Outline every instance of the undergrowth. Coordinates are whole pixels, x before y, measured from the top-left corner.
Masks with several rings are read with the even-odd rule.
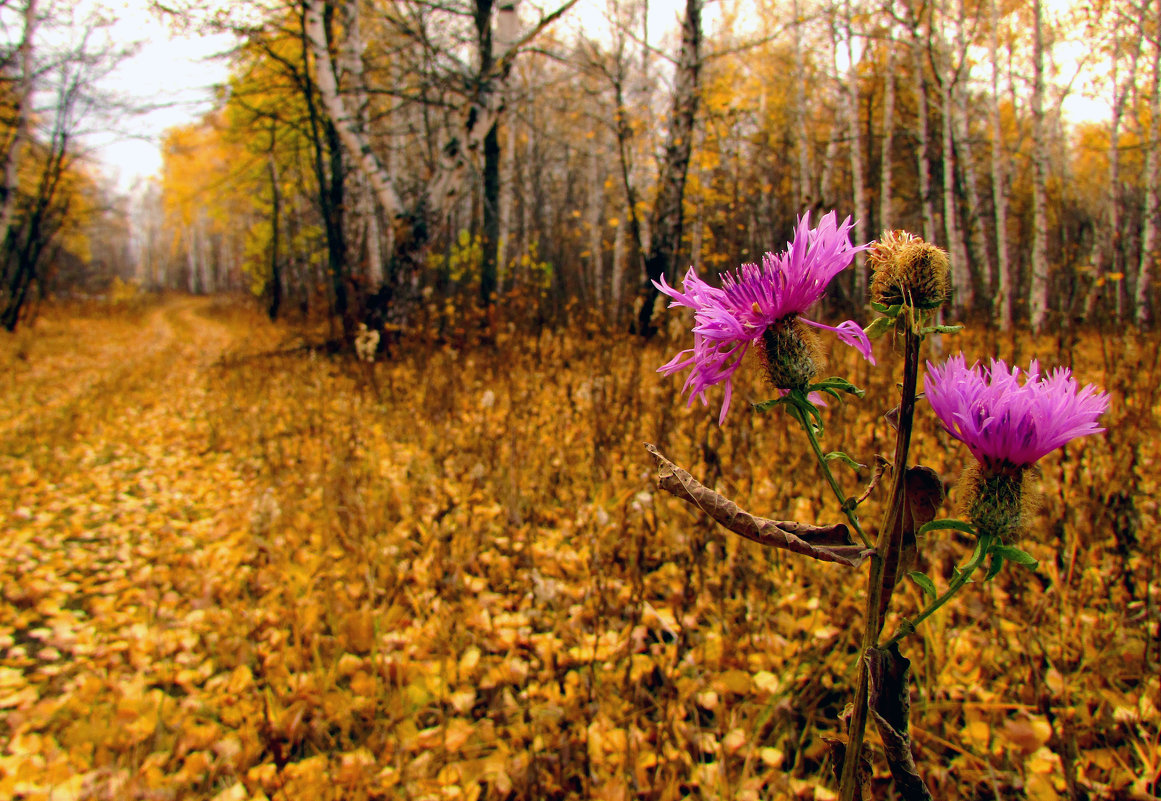
[[[805,449],[779,417],[738,414],[719,428],[715,408],[683,408],[678,382],[655,374],[674,348],[591,329],[499,334],[490,345],[459,348],[402,339],[373,367],[311,350],[298,333],[271,325],[242,309],[179,297],[140,313],[50,309],[26,332],[0,340],[0,474],[6,510],[0,547],[0,796],[19,798],[245,798],[746,799],[829,798],[835,783],[826,749],[854,680],[862,575],[836,583],[830,567],[773,553],[714,528],[680,502],[656,492],[647,440],[749,510],[778,519],[836,523],[841,513],[820,491]],[[1066,364],[1113,395],[1106,431],[1045,460],[1036,530],[1021,544],[1041,565],[969,589],[915,638],[913,734],[920,769],[939,798],[1145,798],[1157,793],[1161,770],[1157,551],[1158,365],[1157,338],[1084,332],[1069,343],[976,334],[943,341],[951,351]],[[870,465],[891,440],[880,408],[856,401],[826,411],[827,443]],[[921,404],[916,433],[927,464],[954,475],[965,456]],[[969,546],[952,532],[925,547],[928,574],[948,576]],[[893,374],[836,351],[834,370],[865,387]],[[769,396],[742,371],[735,403]],[[902,614],[920,605],[917,589],[900,589]],[[853,491],[871,478],[869,469],[840,476]],[[877,519],[881,488],[862,517]],[[890,785],[884,767],[875,776],[884,798]]]

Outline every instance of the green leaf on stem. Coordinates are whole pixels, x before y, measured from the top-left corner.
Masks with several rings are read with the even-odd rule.
[[[890,318],[894,318],[898,316],[903,307],[903,304],[895,304],[890,306],[872,301],[871,306],[873,310]]]
[[[924,574],[916,571],[912,571],[907,574],[910,579],[930,598],[935,599],[937,595],[936,587],[931,579]]]
[[[1001,545],[994,545],[990,552],[994,555],[1023,566],[1034,568],[1038,565],[1038,561],[1034,557],[1020,549],[1011,546]]]
[[[921,536],[931,531],[940,530],[956,530],[976,536],[978,532],[967,522],[955,519],[937,519],[920,526],[916,536]]]
[[[807,392],[816,391],[826,391],[834,394],[836,390],[854,395],[860,398],[865,397],[865,391],[856,386],[848,380],[841,377],[835,376],[823,380],[808,387]]]
[[[878,339],[895,328],[895,318],[885,316],[875,318],[870,325],[864,329],[864,333],[871,339]]]
[[[825,454],[824,458],[827,462],[836,461],[840,461],[849,466],[853,469],[858,470],[866,469],[866,465],[857,462],[845,452],[839,451],[833,451]]]
[[[1002,569],[1004,562],[1004,558],[993,551],[991,555],[991,559],[989,568],[984,578],[985,582],[992,580]]]
[[[778,405],[782,404],[786,402],[786,397],[770,399],[757,403],[753,404],[753,408],[758,412],[766,412]]]
[[[941,324],[922,328],[917,332],[922,335],[937,333],[944,334],[956,333],[964,329],[962,325],[943,325]]]

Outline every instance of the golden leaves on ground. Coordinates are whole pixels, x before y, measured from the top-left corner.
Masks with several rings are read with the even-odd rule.
[[[209,301],[176,299],[109,319],[75,309],[48,313],[24,334],[0,342],[0,469],[6,510],[0,556],[0,797],[270,799],[832,798],[825,742],[850,694],[861,603],[861,574],[762,549],[714,528],[655,488],[645,439],[686,465],[711,489],[773,519],[838,520],[838,509],[819,491],[808,456],[776,414],[717,427],[701,409],[685,410],[672,383],[654,374],[670,347],[564,333],[500,334],[495,352],[403,343],[394,359],[368,370],[293,347],[292,333]],[[941,799],[993,793],[1063,798],[1071,781],[1093,796],[1150,792],[1158,767],[1156,649],[1155,411],[1118,403],[1109,435],[1046,462],[1040,536],[1022,544],[1042,566],[969,591],[904,646],[916,676],[912,721],[918,766]],[[827,410],[828,445],[870,460],[886,441],[878,415],[888,407],[889,378],[839,354],[834,369],[871,390],[867,400]],[[920,415],[918,447],[925,461],[952,481],[966,455]],[[1081,378],[1106,383],[1118,398],[1143,396],[1130,369],[1101,374],[1097,339],[1075,354]],[[927,573],[944,582],[967,545],[945,534],[919,544]],[[738,396],[759,401],[764,391],[745,377]],[[875,495],[860,516],[877,519]]]

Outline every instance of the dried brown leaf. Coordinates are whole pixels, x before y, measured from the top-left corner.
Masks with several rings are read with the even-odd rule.
[[[852,541],[847,525],[841,523],[825,526],[820,526],[792,521],[777,521],[755,516],[743,510],[730,500],[701,484],[686,471],[667,459],[652,444],[645,445],[658,463],[658,488],[696,506],[721,525],[745,538],[763,545],[788,551],[820,560],[857,568],[866,558],[870,552]]]
[[[901,655],[895,644],[885,648],[870,648],[865,655],[869,678],[869,709],[882,738],[889,766],[899,795],[905,799],[931,800],[931,795],[919,774],[913,757],[909,732],[909,673],[910,661]]]

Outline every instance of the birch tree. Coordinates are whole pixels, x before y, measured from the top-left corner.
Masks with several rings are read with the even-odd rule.
[[[1032,329],[1039,334],[1045,328],[1049,306],[1049,290],[1047,176],[1048,171],[1047,132],[1048,121],[1044,109],[1045,79],[1045,47],[1043,27],[1042,0],[1033,0],[1032,8],[1033,20],[1033,82],[1031,102],[1032,126],[1032,138],[1033,242],[1031,256],[1031,276],[1029,290],[1029,319]]]
[[[1152,323],[1151,297],[1153,272],[1161,258],[1161,68],[1161,3],[1143,3],[1139,8],[1142,39],[1152,48],[1153,53],[1149,99],[1149,123],[1146,149],[1144,205],[1142,211],[1142,232],[1133,310],[1134,322],[1143,329]],[[1152,30],[1148,27],[1149,17],[1145,11],[1152,9]]]
[[[952,51],[946,32],[953,24],[941,3],[939,13],[942,31],[937,33],[933,24],[931,32],[937,64],[934,74],[939,84],[942,169],[943,176],[942,185],[943,226],[946,245],[950,255],[950,276],[954,295],[952,302],[955,307],[970,310],[974,303],[974,288],[961,228],[955,193],[957,162],[953,132],[953,121],[956,115],[953,103],[957,84],[965,77],[961,74],[966,68],[966,53],[957,53]]]
[[[1008,248],[1006,161],[1000,111],[999,75],[1000,71],[999,46],[999,17],[997,0],[989,0],[990,23],[991,93],[989,97],[989,115],[991,126],[991,180],[992,184],[997,272],[996,297],[995,301],[998,323],[1002,331],[1010,330],[1012,323],[1012,301],[1014,290]]]
[[[845,81],[840,80],[845,87],[844,97],[852,181],[852,191],[856,224],[856,239],[860,242],[867,242],[871,237],[869,231],[869,208],[866,186],[862,129],[859,117],[859,84],[858,61],[854,44],[853,17],[855,13],[850,0],[844,0],[842,21],[848,69]],[[856,305],[861,305],[866,295],[867,279],[865,254],[859,253],[855,258],[853,295]]]
[[[894,23],[895,15],[894,0],[884,0],[884,17],[888,20],[883,45],[885,49],[884,95],[881,127],[882,135],[880,154],[879,217],[879,229],[883,231],[894,229],[893,198],[892,184],[895,117],[896,85],[895,75],[896,65],[896,47]]]

